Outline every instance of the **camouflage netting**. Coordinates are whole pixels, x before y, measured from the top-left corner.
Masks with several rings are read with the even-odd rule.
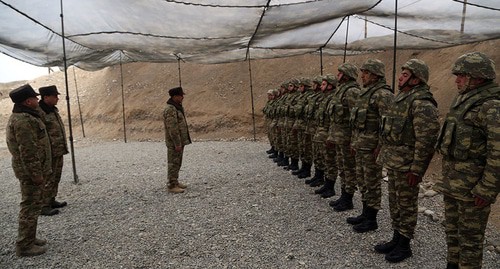
[[[68,65],[74,65],[87,70],[94,70],[122,62],[175,62],[179,60],[201,63],[219,63],[288,56],[320,52],[331,55],[355,54],[392,49],[394,44],[395,0],[244,0],[151,0],[147,1],[127,0],[5,0],[0,0],[0,52],[37,66],[63,66],[63,49],[61,19],[61,1],[63,5],[65,46]],[[431,49],[500,38],[500,0],[398,0],[397,49]]]

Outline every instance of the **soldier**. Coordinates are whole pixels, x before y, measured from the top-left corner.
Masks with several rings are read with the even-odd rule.
[[[317,100],[322,97],[322,93],[320,87],[322,80],[322,76],[316,76],[312,81],[312,86],[310,90],[309,89],[310,94],[307,98],[306,106],[304,108],[304,114],[305,126],[302,145],[303,145],[303,153],[301,156],[303,159],[301,170],[296,172],[292,172],[292,174],[296,174],[298,178],[306,178],[311,176],[311,169],[313,161],[313,146],[312,137],[315,133],[316,129],[316,124],[314,120],[314,111],[316,107]]]
[[[376,163],[376,159],[379,149],[379,129],[382,113],[384,113],[392,102],[393,96],[392,91],[385,81],[385,66],[380,60],[374,59],[369,59],[362,65],[361,69],[362,73],[361,77],[363,85],[358,98],[350,114],[350,121],[353,128],[353,135],[351,146],[355,152],[356,168],[356,175],[358,183],[361,187],[363,206],[362,212],[359,216],[347,219],[348,223],[353,225],[354,232],[362,233],[374,230],[378,228],[377,219],[377,213],[380,208],[381,194],[382,166]],[[352,208],[352,204],[348,204],[348,208]]]
[[[42,87],[38,90],[41,96],[41,100],[39,102],[39,108],[49,136],[51,144],[52,162],[52,173],[50,177],[46,179],[43,197],[43,201],[41,215],[51,216],[60,213],[56,208],[61,208],[67,205],[66,201],[61,202],[57,201],[56,197],[58,193],[58,188],[61,177],[63,165],[64,155],[68,153],[68,149],[67,144],[64,125],[58,111],[57,104],[59,99],[58,95],[60,94],[57,90],[56,86],[52,85],[53,86]]]
[[[14,172],[20,183],[22,200],[20,204],[18,236],[16,244],[16,255],[21,257],[41,255],[46,252],[45,244],[46,240],[36,238],[37,225],[38,217],[41,211],[43,190],[45,182],[51,173],[51,153],[49,137],[47,133],[46,128],[37,109],[38,105],[38,95],[28,83],[10,92],[9,95],[14,104],[12,114],[9,119],[6,131],[6,140],[8,148],[12,156],[12,165]]]
[[[271,112],[274,101],[275,103],[274,95],[275,97],[274,89],[271,89],[267,91],[267,100],[266,104],[262,110],[265,118],[265,125],[267,129],[268,140],[271,146],[271,148],[265,152],[268,154],[273,154],[276,152],[275,147],[273,142],[271,126],[272,119]]]
[[[411,59],[403,65],[398,82],[399,91],[392,104],[382,117],[381,134],[382,147],[377,162],[385,167],[388,171],[388,197],[393,230],[393,236],[390,241],[376,245],[375,251],[386,254],[385,259],[390,262],[400,262],[413,255],[409,241],[413,238],[417,222],[419,185],[426,171],[434,153],[434,147],[439,129],[437,103],[434,98],[427,83],[429,76],[429,68],[423,61],[416,59]]]
[[[167,188],[170,193],[183,193],[187,187],[186,185],[178,181],[179,172],[182,164],[183,150],[186,145],[191,144],[191,140],[182,104],[184,97],[184,93],[182,87],[177,87],[169,90],[170,99],[167,101],[167,105],[163,113],[165,132],[165,140],[167,148],[168,170],[168,184]]]
[[[350,147],[352,132],[349,122],[350,112],[360,91],[359,85],[356,81],[358,74],[358,69],[355,65],[348,63],[339,65],[337,77],[339,85],[339,89],[334,93],[335,97],[332,101],[334,110],[332,116],[331,125],[329,131],[329,136],[335,145],[337,157],[337,162],[341,176],[341,196],[336,200],[330,202],[330,205],[338,212],[352,209],[353,205],[352,200],[354,193],[356,190],[355,157],[351,152]]]
[[[280,85],[280,95],[275,104],[274,112],[275,118],[273,121],[273,125],[275,126],[276,132],[276,138],[275,136],[276,143],[275,143],[278,151],[277,156],[273,158],[273,162],[278,164],[284,162],[285,160],[284,152],[285,148],[285,142],[283,138],[285,130],[284,129],[285,118],[283,114],[283,105],[288,96],[288,80]]]
[[[478,51],[460,56],[453,65],[452,72],[456,77],[455,81],[458,91],[458,95],[453,101],[440,132],[436,146],[436,150],[443,155],[442,168],[442,181],[436,183],[435,189],[444,195],[445,213],[445,225],[448,269],[459,268],[481,268],[482,262],[484,234],[491,208],[500,190],[500,129],[499,125],[500,111],[500,88],[496,82],[495,63],[486,55]]]
[[[328,134],[328,129],[330,122],[330,116],[328,115],[327,108],[331,100],[331,97],[336,86],[337,82],[334,76],[330,75],[323,76],[321,87],[322,97],[316,101],[316,107],[314,112],[314,119],[316,123],[316,131],[312,139],[313,143],[313,147],[315,171],[315,175],[309,182],[310,187],[315,187],[323,185],[325,181],[325,171],[331,173],[327,173],[328,178],[327,178],[330,185],[335,183],[336,177],[336,164],[331,162],[331,156],[326,156],[331,153],[331,149],[326,149],[326,141]],[[335,171],[331,170],[327,171],[328,168],[335,169]],[[334,174],[335,174],[335,178],[329,178]]]
[[[289,83],[288,88],[289,93],[287,98],[284,104],[285,126],[285,134],[285,161],[277,165],[284,166],[284,170],[299,170],[298,164],[299,158],[298,142],[297,131],[292,129],[294,124],[296,120],[296,114],[294,110],[297,104],[298,97],[301,95],[297,90],[299,85],[299,79],[291,79]],[[288,158],[290,158],[290,163],[288,162]]]

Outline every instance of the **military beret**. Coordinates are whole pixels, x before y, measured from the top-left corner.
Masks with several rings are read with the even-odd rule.
[[[19,87],[13,90],[9,93],[9,95],[13,103],[21,103],[27,99],[31,97],[37,97],[39,94],[35,92],[33,88],[28,84]]]
[[[58,95],[60,94],[57,89],[55,85],[50,85],[52,86],[48,86],[39,88],[39,92],[41,96],[47,96]]]
[[[169,94],[171,97],[174,96],[179,95],[183,96],[185,93],[183,91],[182,87],[175,87],[177,88],[173,88],[169,90]]]

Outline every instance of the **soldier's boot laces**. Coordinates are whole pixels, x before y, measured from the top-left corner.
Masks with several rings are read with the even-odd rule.
[[[362,213],[359,215],[355,217],[348,217],[346,220],[347,223],[352,225],[356,225],[361,223],[365,220],[366,208],[366,202],[363,201]]]
[[[352,194],[345,192],[344,193],[344,199],[343,199],[333,207],[335,211],[340,212],[353,209],[353,201],[352,203],[353,194]]]
[[[412,252],[410,244],[411,239],[406,237],[400,234],[400,238],[395,248],[384,257],[387,261],[395,263],[400,262],[412,256]]]
[[[48,206],[43,206],[45,207],[42,207],[40,214],[44,216],[51,216],[59,214],[59,210],[58,209],[54,209]]]
[[[374,250],[379,253],[384,254],[390,253],[397,245],[399,241],[400,237],[400,233],[396,230],[394,230],[393,236],[391,240],[387,242],[375,245]]]
[[[365,216],[365,220],[361,223],[354,226],[353,225],[353,230],[358,233],[364,233],[370,231],[372,231],[378,229],[378,225],[376,215],[377,217],[378,210],[368,206],[366,207]]]
[[[32,244],[30,247],[26,248],[22,248],[16,247],[16,256],[21,257],[28,257],[37,256],[45,253],[46,252],[46,248],[42,246],[37,246],[39,245]]]

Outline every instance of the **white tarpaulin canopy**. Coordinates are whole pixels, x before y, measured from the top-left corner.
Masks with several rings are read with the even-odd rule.
[[[65,39],[65,49],[68,66],[74,65],[87,70],[94,70],[122,62],[175,62],[179,60],[201,63],[219,63],[290,56],[321,51],[331,55],[363,53],[393,48],[393,34],[395,23],[395,0],[244,0],[28,0],[0,0],[0,52],[15,58],[39,66],[63,66],[63,35]],[[500,0],[398,0],[397,49],[424,49],[445,47],[491,39],[500,38]]]

